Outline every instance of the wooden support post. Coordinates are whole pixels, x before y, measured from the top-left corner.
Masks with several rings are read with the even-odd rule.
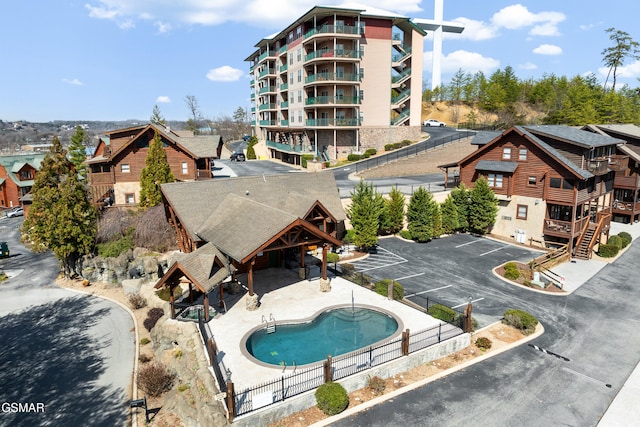
[[[213,366],[217,361],[217,350],[215,344],[215,343],[212,338],[208,338],[207,341],[207,350],[209,357],[210,361],[210,365]]]
[[[327,280],[327,256],[329,245],[325,244],[322,249],[322,279]]]
[[[189,283],[189,299],[190,303],[193,303],[193,285],[190,281]]]
[[[402,333],[402,344],[401,346],[402,350],[402,354],[405,356],[409,355],[409,343],[410,331],[411,330],[407,329]]]
[[[300,245],[300,266],[301,268],[305,268],[305,256],[306,248],[303,244],[301,247]]]
[[[471,333],[473,328],[472,321],[472,305],[470,302],[465,308],[464,312],[465,318],[464,332]]]
[[[253,279],[253,268],[255,264],[255,258],[253,258],[250,262],[249,266],[248,277],[248,282],[249,296],[253,296],[254,294]]]
[[[328,355],[326,360],[325,360],[323,364],[324,370],[324,382],[327,383],[332,381],[332,356]]]
[[[170,297],[169,297],[171,313],[171,318],[174,319],[176,318],[175,309],[174,286],[173,288],[170,284],[169,288],[170,292]]]
[[[231,424],[236,414],[235,402],[234,395],[234,385],[231,380],[227,380],[226,384],[227,390],[227,403],[228,415],[228,419]]]
[[[224,295],[223,284],[221,283],[217,286],[219,286],[219,307],[224,307]]]
[[[204,297],[203,306],[204,304],[204,316],[205,322],[209,322],[210,318],[209,311],[209,296],[208,292],[205,292]]]

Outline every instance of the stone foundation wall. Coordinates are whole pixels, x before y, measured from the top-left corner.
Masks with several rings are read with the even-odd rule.
[[[379,152],[383,152],[386,144],[398,142],[405,140],[416,141],[421,140],[421,128],[418,126],[400,126],[396,127],[376,128],[360,128],[360,151],[363,152],[370,148],[374,148]]]

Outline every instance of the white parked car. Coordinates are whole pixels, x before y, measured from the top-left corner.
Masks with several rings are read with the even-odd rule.
[[[447,125],[446,124],[437,120],[433,119],[428,119],[423,122],[423,126],[426,127],[444,127]]]

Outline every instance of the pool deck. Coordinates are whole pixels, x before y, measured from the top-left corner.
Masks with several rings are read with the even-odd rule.
[[[438,325],[439,321],[404,304],[386,298],[339,277],[331,277],[331,292],[320,292],[319,279],[300,280],[294,272],[284,269],[270,269],[254,272],[254,290],[259,296],[260,305],[256,311],[247,311],[246,306],[247,291],[237,295],[225,295],[228,313],[216,315],[208,324],[218,347],[220,362],[232,373],[231,378],[237,391],[282,377],[283,371],[281,367],[268,367],[262,366],[247,358],[241,350],[241,342],[246,333],[256,327],[262,325],[262,317],[269,319],[271,313],[278,323],[287,320],[306,319],[327,308],[338,305],[351,305],[352,297],[355,305],[365,305],[377,307],[395,314],[403,323],[394,337],[399,336],[404,329],[416,332]],[[246,283],[245,278],[241,274],[239,282]],[[285,372],[291,372],[294,367],[287,367]]]

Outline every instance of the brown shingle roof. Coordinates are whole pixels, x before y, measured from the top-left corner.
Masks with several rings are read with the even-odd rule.
[[[175,262],[179,264],[183,271],[188,272],[191,277],[205,292],[209,292],[232,273],[236,270],[234,266],[228,262],[227,258],[212,244],[209,243],[202,246],[195,251],[190,253],[180,254],[177,256]]]

